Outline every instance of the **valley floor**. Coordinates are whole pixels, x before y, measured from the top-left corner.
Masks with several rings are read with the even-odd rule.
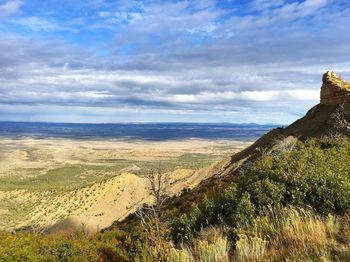
[[[142,176],[156,169],[162,172],[173,172],[173,180],[179,182],[174,189],[174,193],[185,185],[182,181],[186,180],[195,170],[209,165],[225,156],[241,150],[250,144],[250,141],[207,140],[197,140],[193,139],[185,140],[159,141],[126,140],[42,139],[25,138],[21,139],[1,138],[0,146],[0,229],[11,230],[24,226],[34,226],[47,227],[69,216],[74,220],[78,216],[84,216],[87,223],[98,221],[98,226],[108,226],[112,221],[125,216],[138,201],[144,201],[148,194],[144,189],[145,180]]]

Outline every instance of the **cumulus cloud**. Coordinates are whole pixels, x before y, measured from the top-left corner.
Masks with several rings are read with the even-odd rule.
[[[253,0],[255,1],[251,1],[250,8],[255,11],[257,10],[258,11],[266,10],[267,9],[279,7],[285,4],[286,1],[284,0]]]
[[[4,19],[19,11],[23,3],[23,1],[21,0],[8,0],[10,1],[6,1],[3,3],[0,2],[0,20]]]
[[[14,24],[22,26],[30,30],[35,31],[44,31],[48,32],[53,31],[74,31],[73,29],[66,26],[61,25],[57,22],[48,20],[44,18],[36,17],[30,16],[32,17],[25,17],[14,20],[11,22]]]
[[[318,102],[322,72],[330,69],[338,71],[344,78],[350,80],[350,36],[346,25],[350,23],[350,8],[347,4],[340,6],[330,5],[324,0],[288,1],[257,0],[245,5],[244,13],[237,13],[238,1],[233,1],[228,8],[223,1],[152,1],[146,5],[141,1],[121,1],[116,5],[101,1],[85,15],[78,13],[71,17],[85,23],[72,23],[67,27],[68,21],[54,15],[46,16],[40,13],[35,16],[25,15],[11,22],[34,32],[31,36],[19,34],[8,25],[7,33],[1,32],[0,49],[7,52],[0,52],[0,110],[3,119],[16,118],[35,120],[54,118],[61,119],[64,114],[70,114],[72,121],[79,121],[79,116],[85,121],[109,122],[122,121],[146,121],[157,115],[152,121],[163,120],[186,121],[273,122],[287,123],[299,117],[310,107]],[[63,31],[72,35],[62,37],[57,33]],[[12,105],[16,105],[15,109],[10,109]]]

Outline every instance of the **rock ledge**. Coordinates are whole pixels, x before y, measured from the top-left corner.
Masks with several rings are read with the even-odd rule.
[[[347,82],[342,79],[336,73],[331,71],[327,71],[323,76],[323,84],[321,88],[321,104],[330,105],[342,105],[346,107],[350,108],[350,83]]]

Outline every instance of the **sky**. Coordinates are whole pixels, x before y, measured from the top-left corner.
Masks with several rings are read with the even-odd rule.
[[[136,122],[194,122],[271,123],[288,124],[304,115],[308,109],[319,102],[319,94],[322,74],[329,69],[335,71],[346,80],[350,80],[350,0],[183,0],[179,1],[87,0],[62,1],[56,0],[0,0],[0,121],[88,122],[93,123]]]

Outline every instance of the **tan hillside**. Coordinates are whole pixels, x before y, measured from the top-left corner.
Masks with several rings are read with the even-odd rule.
[[[148,180],[144,177],[135,175],[131,173],[124,173],[120,175],[100,183],[96,183],[87,187],[52,197],[45,198],[41,203],[29,216],[27,221],[18,226],[19,228],[26,227],[31,227],[40,232],[52,233],[53,232],[72,232],[81,229],[88,233],[92,233],[108,227],[115,221],[121,220],[131,213],[144,203],[152,203],[153,199],[150,195],[148,185]],[[176,194],[180,193],[182,189],[195,187],[204,179],[208,178],[213,173],[209,172],[212,168],[211,166],[197,171],[182,169],[176,170],[170,173],[170,182],[169,193]],[[36,194],[32,193],[27,197],[38,197]]]

